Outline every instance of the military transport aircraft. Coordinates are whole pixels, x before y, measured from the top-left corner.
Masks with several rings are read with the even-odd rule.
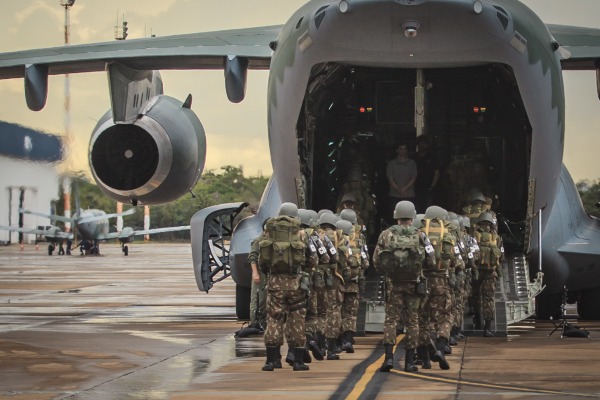
[[[390,148],[401,140],[413,144],[422,133],[434,138],[434,147],[447,175],[440,205],[457,211],[464,195],[474,184],[493,197],[508,257],[506,268],[525,270],[525,282],[502,282],[508,292],[530,301],[540,291],[542,275],[546,286],[537,302],[538,317],[549,317],[559,308],[565,284],[573,300],[576,296],[581,317],[600,318],[600,222],[585,214],[574,185],[562,162],[565,131],[565,105],[562,70],[597,70],[600,92],[600,29],[547,25],[519,0],[311,0],[294,13],[285,25],[142,39],[6,53],[0,59],[0,79],[24,78],[26,103],[34,111],[45,106],[48,75],[107,70],[112,107],[97,124],[90,139],[89,158],[93,176],[104,192],[116,200],[154,204],[173,200],[192,188],[202,171],[205,158],[205,133],[199,120],[191,110],[191,96],[183,102],[164,95],[159,69],[224,69],[226,94],[233,103],[244,100],[247,69],[270,69],[268,92],[268,131],[273,172],[256,214],[233,227],[233,220],[246,203],[226,204],[199,211],[191,221],[194,271],[199,289],[207,292],[215,282],[231,275],[237,284],[237,315],[247,315],[250,279],[247,257],[251,241],[259,232],[264,219],[275,214],[281,202],[290,201],[308,209],[334,208],[350,175],[361,176],[369,196],[385,199],[385,160]],[[524,318],[534,312],[526,306],[513,319]],[[385,202],[377,202],[377,215],[384,215]]]
[[[111,240],[115,239],[119,241],[124,255],[127,256],[129,248],[127,244],[133,241],[135,236],[148,235],[152,234],[185,230],[189,230],[190,226],[181,226],[149,229],[145,230],[135,230],[130,227],[124,227],[120,232],[109,232],[109,219],[129,215],[135,213],[135,207],[121,213],[107,214],[103,210],[89,209],[80,209],[77,205],[77,210],[74,216],[70,217],[46,214],[23,209],[18,210],[22,213],[50,219],[52,221],[69,222],[74,228],[78,240],[85,240],[91,242],[96,242],[102,240]],[[57,227],[53,226],[46,230],[42,230],[31,228],[27,228],[0,226],[0,229],[15,231],[32,234],[41,235],[50,243],[48,247],[48,254],[51,255],[59,243],[67,239],[75,239],[75,234],[70,232],[64,232]]]

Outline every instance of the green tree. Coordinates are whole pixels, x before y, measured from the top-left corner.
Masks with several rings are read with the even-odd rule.
[[[600,179],[591,181],[589,180],[585,180],[579,181],[576,185],[580,195],[585,211],[589,214],[598,218],[600,218],[600,209],[596,205],[600,200]]]

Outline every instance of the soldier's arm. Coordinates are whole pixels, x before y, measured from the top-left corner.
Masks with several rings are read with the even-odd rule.
[[[248,256],[248,258],[252,272],[252,279],[257,285],[260,281],[260,275],[258,269],[259,244],[260,240],[263,236],[261,235],[253,240],[251,246],[251,250]]]

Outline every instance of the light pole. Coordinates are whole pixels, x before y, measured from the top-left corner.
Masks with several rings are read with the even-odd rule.
[[[71,177],[67,174],[71,173],[71,166],[69,160],[70,156],[68,152],[71,150],[72,141],[71,132],[70,101],[70,79],[69,74],[65,74],[64,81],[64,138],[67,150],[66,162],[66,172],[63,177],[64,209],[64,217],[71,218]],[[60,0],[60,4],[64,9],[64,44],[69,46],[70,32],[70,9],[74,4],[76,0]],[[69,222],[65,222],[65,231],[70,233],[71,225]]]

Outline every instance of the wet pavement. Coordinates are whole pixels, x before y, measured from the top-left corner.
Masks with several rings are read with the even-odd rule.
[[[398,368],[389,373],[376,372],[382,361],[381,335],[373,334],[357,338],[355,354],[341,354],[341,361],[313,361],[307,372],[294,372],[287,366],[273,372],[261,372],[265,353],[261,337],[235,339],[233,334],[243,324],[235,318],[235,285],[230,278],[218,284],[208,294],[198,292],[194,278],[189,244],[169,244],[135,243],[126,258],[117,245],[103,244],[101,256],[47,256],[42,245],[38,251],[31,245],[21,251],[18,246],[0,247],[0,399],[239,399],[244,398],[277,399],[373,399],[453,399],[600,398],[600,322],[570,321],[592,332],[589,338],[560,338],[560,331],[551,335],[553,323],[528,320],[511,327],[508,338],[470,337],[459,343],[448,357],[452,369],[443,372],[436,365],[430,370],[406,374]],[[396,368],[403,365],[403,350],[396,349]]]

